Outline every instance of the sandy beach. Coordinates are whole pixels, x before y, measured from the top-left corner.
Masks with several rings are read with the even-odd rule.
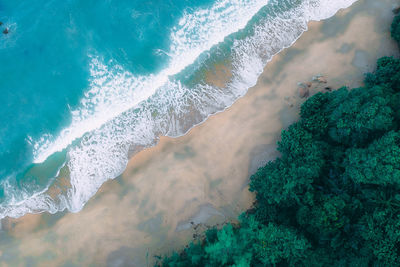
[[[155,255],[164,255],[183,247],[191,240],[201,238],[203,230],[210,226],[235,220],[238,215],[252,205],[255,197],[248,190],[249,176],[268,161],[277,157],[276,146],[281,130],[298,119],[299,106],[306,99],[299,96],[300,87],[305,86],[311,95],[319,91],[336,89],[342,86],[356,87],[362,85],[364,73],[374,70],[377,57],[398,55],[398,47],[390,37],[390,24],[393,18],[392,9],[398,5],[398,0],[360,0],[351,7],[342,11],[326,21],[309,23],[309,28],[293,46],[276,55],[266,67],[256,86],[249,89],[248,93],[225,111],[212,116],[205,122],[195,127],[186,135],[178,138],[161,137],[158,144],[137,154],[130,160],[126,170],[121,176],[104,184],[96,195],[89,201],[81,212],[75,214],[69,213],[27,215],[18,219],[3,219],[0,234],[0,266],[152,266]],[[224,79],[219,77],[230,72],[223,67],[216,67],[212,73],[205,74],[210,83],[223,85]]]

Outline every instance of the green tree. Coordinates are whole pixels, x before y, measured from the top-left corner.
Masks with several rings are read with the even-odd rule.
[[[229,224],[219,231],[217,241],[206,246],[205,250],[210,266],[253,266],[258,264],[267,265],[274,265],[280,263],[284,263],[290,266],[294,266],[305,257],[305,252],[310,246],[307,240],[297,235],[297,233],[290,229],[270,223],[267,225],[262,224],[252,216],[242,216],[241,217],[241,227],[236,228]]]
[[[345,175],[351,179],[356,183],[362,184],[389,185],[393,185],[400,186],[400,133],[392,131],[386,134],[381,138],[374,141],[366,148],[357,148],[349,149],[346,154],[347,154],[343,164],[345,167]]]
[[[400,43],[400,17],[398,14],[394,19],[391,26],[391,35],[393,39],[399,43]]]
[[[390,210],[375,209],[372,214],[365,215],[362,220],[363,224],[362,236],[366,241],[366,247],[367,245],[376,257],[375,266],[400,266],[400,255],[399,251],[400,245],[400,214],[393,214]]]
[[[328,127],[328,114],[326,110],[326,107],[329,102],[330,95],[327,93],[318,93],[312,97],[305,102],[301,107],[301,113],[300,111],[301,119],[301,123],[304,128],[313,134],[313,136],[320,137],[324,136],[326,134]]]
[[[377,68],[374,73],[370,73],[366,75],[366,79],[365,81],[368,87],[372,87],[376,85],[383,86],[390,90],[391,89],[398,92],[400,91],[400,60],[392,57],[381,57],[377,62]]]
[[[350,91],[346,89],[342,89],[338,92],[334,92],[332,95],[333,98],[338,93],[341,99],[343,95],[347,95],[345,100],[340,102],[332,111],[329,118],[329,136],[336,142],[347,146],[358,145],[362,145],[385,132],[394,128],[394,114],[391,108],[388,104],[390,100],[386,94],[384,87],[375,86],[371,88],[357,88]]]
[[[281,140],[278,145],[278,150],[282,153],[282,157],[268,163],[265,167],[261,168],[251,177],[250,190],[257,192],[257,200],[271,204],[288,204],[304,202],[312,202],[312,184],[315,178],[319,176],[325,162],[323,155],[322,143],[314,141],[311,133],[304,129],[301,124],[297,123],[289,127],[288,130],[283,131]]]

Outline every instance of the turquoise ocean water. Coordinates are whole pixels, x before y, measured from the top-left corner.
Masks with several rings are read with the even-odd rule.
[[[307,21],[324,19],[333,15],[341,8],[347,7],[356,0],[166,0],[162,1],[110,0],[99,1],[85,0],[46,1],[42,0],[28,1],[0,0],[0,30],[8,29],[8,34],[0,34],[0,218],[7,216],[17,217],[29,212],[55,212],[67,209],[72,212],[78,212],[105,181],[116,177],[123,171],[130,156],[144,148],[156,144],[159,135],[180,136],[215,112],[224,110],[256,83],[257,78],[273,55],[292,44],[306,29]],[[231,72],[223,89],[207,81],[205,73],[222,64]]]

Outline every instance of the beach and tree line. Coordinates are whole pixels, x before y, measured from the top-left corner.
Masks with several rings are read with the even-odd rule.
[[[221,228],[214,227],[206,231],[204,239],[191,242],[186,248],[167,257],[160,257],[158,265],[163,266],[400,266],[400,60],[392,57],[383,57],[378,60],[376,72],[366,74],[364,87],[351,89],[344,87],[331,92],[318,93],[309,98],[301,107],[300,120],[281,132],[281,140],[278,144],[279,157],[268,163],[251,176],[249,189],[257,195],[253,207],[239,216],[239,223],[228,223]],[[400,44],[400,15],[394,18],[391,30],[392,37]]]

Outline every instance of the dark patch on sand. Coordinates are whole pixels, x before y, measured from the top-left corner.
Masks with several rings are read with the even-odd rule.
[[[214,189],[220,184],[223,182],[223,178],[219,178],[215,180],[213,180],[211,181],[209,187],[211,188],[209,189]]]
[[[163,215],[160,213],[159,213],[154,217],[149,219],[141,223],[136,227],[141,231],[149,233],[159,232],[160,231],[163,219]]]
[[[185,146],[183,150],[184,151],[179,152],[175,152],[174,155],[175,159],[183,160],[188,158],[192,158],[196,156],[196,154],[192,147],[186,146]]]
[[[139,255],[137,249],[132,248],[124,246],[110,253],[107,258],[107,266],[110,267],[133,267],[148,266],[148,264],[142,260],[138,259],[139,258],[132,256],[135,255]],[[141,251],[141,253],[146,253],[145,251]]]
[[[352,64],[353,66],[366,72],[367,71],[372,67],[369,64],[370,61],[371,63],[371,58],[368,54],[368,53],[362,50],[357,50],[355,53],[354,60],[353,58]]]
[[[339,47],[341,48],[337,50],[338,53],[345,54],[349,53],[352,49],[353,51],[353,49],[355,45],[353,44],[347,43],[343,43],[341,47]]]

